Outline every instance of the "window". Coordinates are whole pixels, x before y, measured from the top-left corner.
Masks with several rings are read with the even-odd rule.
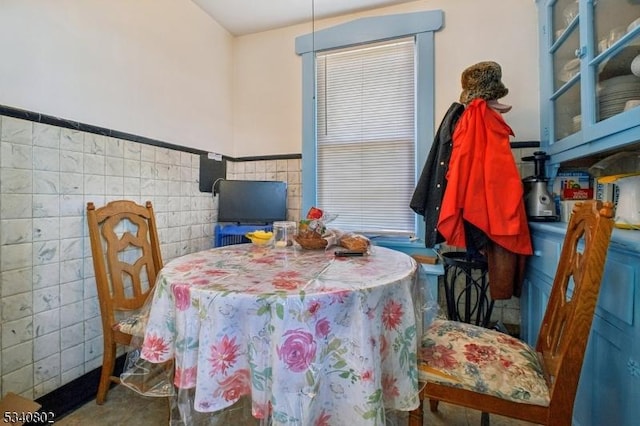
[[[340,213],[333,225],[339,229],[357,231],[389,231],[410,234],[414,232],[414,214],[407,206],[415,185],[415,115],[414,40],[410,38],[322,52],[316,55],[317,117],[316,196],[318,205],[330,212]]]
[[[418,228],[424,225],[408,206],[417,177],[425,161],[434,133],[433,103],[433,32],[442,25],[442,12],[431,11],[361,19],[300,37],[296,41],[296,52],[303,57],[303,93],[302,212],[315,205],[339,215],[332,227],[369,233],[423,234]]]

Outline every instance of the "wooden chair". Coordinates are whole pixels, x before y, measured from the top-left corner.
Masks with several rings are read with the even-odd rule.
[[[101,310],[104,346],[102,367],[96,402],[100,405],[104,403],[111,382],[120,383],[120,378],[113,376],[117,345],[130,345],[132,336],[143,336],[145,321],[140,311],[155,283],[156,277],[163,265],[154,214],[151,202],[147,201],[146,207],[127,200],[118,200],[96,209],[92,202],[87,203],[87,218],[98,296]]]
[[[442,401],[478,410],[483,413],[482,424],[487,424],[491,413],[540,424],[571,425],[575,397],[597,300],[613,224],[611,204],[587,200],[575,206],[567,229],[555,277],[535,348],[508,335],[473,325],[438,319],[423,334],[420,353],[421,406],[410,414],[409,426],[423,426],[423,399],[429,398],[431,412],[437,411],[438,402]]]

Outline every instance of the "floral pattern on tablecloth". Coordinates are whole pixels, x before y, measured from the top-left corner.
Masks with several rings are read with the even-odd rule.
[[[418,406],[417,349],[415,295],[416,263],[406,254],[380,247],[373,247],[370,256],[338,258],[328,251],[279,250],[249,245],[235,245],[191,254],[169,262],[159,274],[151,306],[141,357],[156,364],[175,358],[174,384],[182,391],[190,392],[195,409],[201,412],[213,412],[230,406],[242,396],[251,395],[253,417],[270,420],[274,425],[384,425],[385,409],[410,411]]]

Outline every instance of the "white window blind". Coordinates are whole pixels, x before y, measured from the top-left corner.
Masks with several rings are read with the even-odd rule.
[[[413,234],[415,217],[408,205],[415,186],[415,101],[414,38],[407,38],[340,50],[317,53],[317,205],[338,217],[330,226],[338,229],[365,232],[388,232]]]

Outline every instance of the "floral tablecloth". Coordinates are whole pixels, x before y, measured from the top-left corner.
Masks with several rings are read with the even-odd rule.
[[[244,244],[202,251],[173,260],[163,268],[157,280],[142,348],[142,358],[153,363],[161,363],[175,358],[174,384],[180,391],[188,391],[193,408],[199,412],[214,412],[230,406],[244,395],[250,395],[253,416],[276,425],[384,425],[386,409],[409,411],[418,406],[417,345],[415,295],[417,266],[412,258],[400,252],[375,246],[370,255],[361,257],[334,257],[333,251],[311,251],[292,249],[273,249]]]

